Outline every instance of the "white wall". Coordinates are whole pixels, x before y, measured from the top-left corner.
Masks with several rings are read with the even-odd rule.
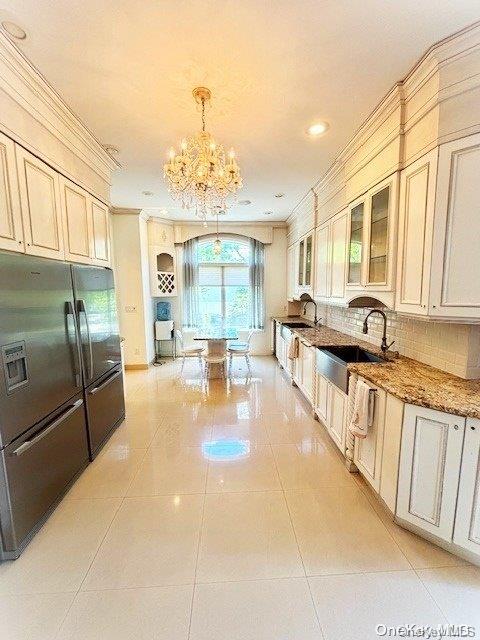
[[[147,334],[149,325],[151,326],[151,311],[150,296],[146,297],[145,282],[148,287],[148,266],[145,279],[145,259],[142,255],[142,250],[144,246],[146,230],[142,225],[146,222],[140,218],[138,210],[131,213],[116,214],[112,216],[112,238],[114,246],[114,265],[119,317],[120,333],[125,339],[124,347],[125,365],[146,365],[152,361],[153,342]]]

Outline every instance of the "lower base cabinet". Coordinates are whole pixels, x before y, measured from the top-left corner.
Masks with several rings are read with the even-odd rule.
[[[480,420],[468,419],[466,426],[462,461],[453,539],[455,544],[464,549],[480,556]]]
[[[325,425],[329,434],[342,453],[345,454],[346,442],[346,421],[348,401],[347,395],[340,390],[322,375],[318,373],[315,373],[316,378],[314,404],[314,409],[316,414]]]
[[[354,453],[354,461],[356,466],[375,491],[378,493],[380,489],[385,419],[386,403],[387,395],[384,390],[375,388],[367,382],[373,391],[374,395],[374,403],[372,424],[369,428],[365,439],[356,438]]]

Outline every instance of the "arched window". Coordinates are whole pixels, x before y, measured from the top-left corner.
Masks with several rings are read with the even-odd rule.
[[[199,287],[198,308],[200,324],[206,326],[214,326],[224,324],[237,329],[247,329],[251,324],[252,302],[252,291],[249,272],[251,244],[248,238],[229,236],[220,236],[221,242],[221,253],[217,255],[214,251],[214,242],[217,236],[207,236],[199,239],[198,245]]]

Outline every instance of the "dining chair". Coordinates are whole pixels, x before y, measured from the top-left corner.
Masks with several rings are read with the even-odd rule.
[[[246,342],[239,342],[233,343],[228,346],[227,351],[229,359],[229,373],[230,377],[232,374],[233,356],[241,356],[245,358],[249,375],[253,374],[252,373],[250,362],[250,345],[252,337],[255,331],[251,329],[248,334]]]
[[[185,345],[183,333],[179,330],[176,330],[175,333],[176,338],[180,345],[179,355],[182,357],[182,363],[180,373],[180,377],[183,373],[186,358],[197,358],[199,362],[201,371],[203,377],[203,365],[202,354],[205,348],[201,347],[190,347],[186,348]]]

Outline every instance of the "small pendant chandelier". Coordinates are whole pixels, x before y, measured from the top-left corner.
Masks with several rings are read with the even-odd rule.
[[[164,176],[169,184],[169,191],[175,200],[181,201],[182,208],[189,210],[193,209],[196,215],[205,222],[208,215],[220,210],[224,213],[228,207],[227,198],[237,192],[242,186],[242,180],[233,148],[227,155],[222,145],[216,143],[211,134],[206,131],[205,118],[205,108],[211,97],[211,91],[204,87],[198,87],[192,91],[197,104],[201,105],[202,121],[202,130],[193,136],[187,138],[182,141],[180,152],[177,154],[174,148],[170,149],[168,162],[164,166]]]
[[[217,209],[216,216],[216,238],[213,244],[213,251],[214,255],[218,256],[221,255],[222,249],[222,244],[219,235],[219,223],[218,219],[219,213]]]

